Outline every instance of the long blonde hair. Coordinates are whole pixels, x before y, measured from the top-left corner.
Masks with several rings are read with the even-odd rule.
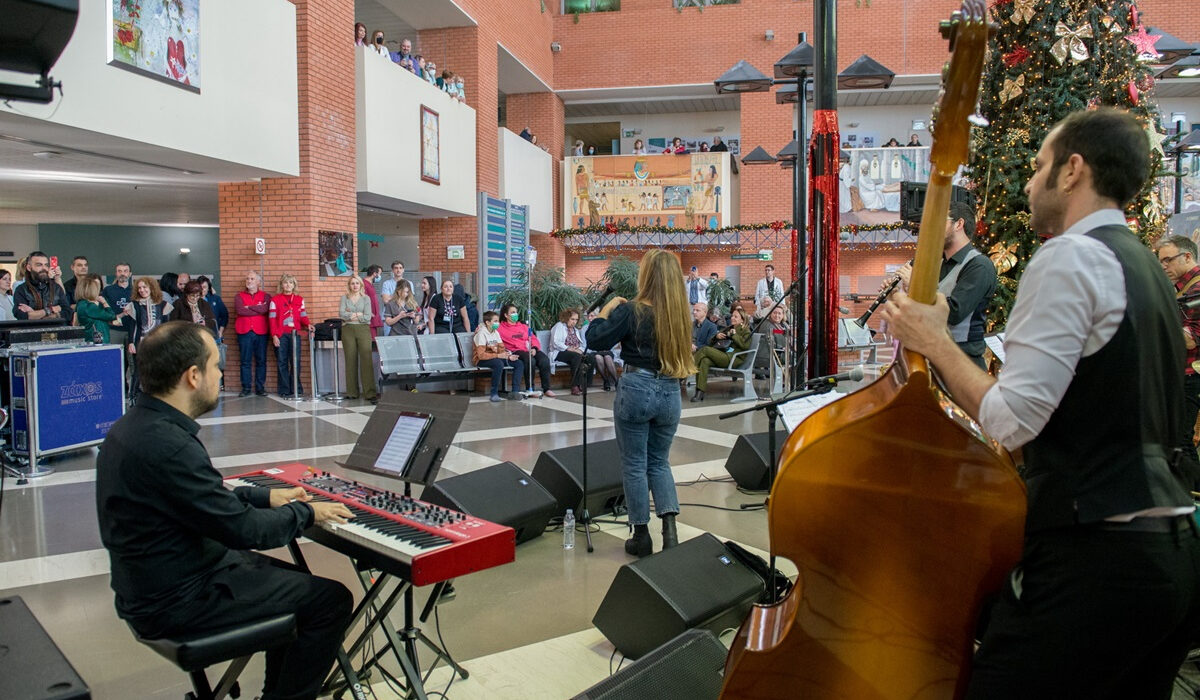
[[[641,259],[638,283],[639,291],[635,299],[634,313],[639,315],[645,313],[647,304],[652,308],[654,316],[654,327],[658,358],[661,364],[661,372],[667,376],[682,379],[697,372],[691,348],[691,321],[690,306],[682,283],[683,275],[681,266],[677,258],[662,249],[652,249]]]
[[[412,292],[412,288],[410,284],[406,279],[397,280],[397,284],[395,292],[397,304],[402,308],[408,310],[414,310],[418,308],[418,304]]]

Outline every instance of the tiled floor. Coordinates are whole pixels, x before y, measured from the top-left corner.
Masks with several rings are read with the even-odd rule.
[[[613,647],[590,621],[619,567],[630,560],[623,550],[624,526],[605,524],[594,537],[595,553],[587,554],[581,533],[575,550],[563,551],[557,530],[519,546],[515,563],[458,578],[456,599],[441,606],[437,626],[432,618],[424,628],[431,637],[438,637],[471,674],[468,680],[455,680],[447,695],[458,700],[481,698],[562,698],[572,696],[608,676]],[[136,641],[114,612],[108,574],[108,559],[99,542],[94,505],[94,449],[52,461],[57,473],[22,486],[7,481],[0,518],[0,595],[21,595],[99,699],[180,698],[189,688],[185,675]],[[219,469],[229,475],[272,464],[301,461],[332,471],[350,452],[373,407],[363,402],[299,402],[226,394],[217,410],[203,419],[202,437]],[[708,401],[696,404],[685,402],[682,421],[670,456],[681,500],[680,535],[683,540],[708,531],[761,552],[768,546],[765,511],[739,509],[740,505],[761,502],[762,495],[740,493],[728,479],[724,463],[738,434],[765,430],[766,420],[760,412],[723,421],[716,414],[742,406],[728,401],[741,393],[738,384],[721,380],[711,382]],[[581,400],[570,396],[495,404],[474,396],[441,475],[463,474],[505,460],[531,471],[541,451],[581,443]],[[314,572],[339,579],[357,593],[362,591],[346,557],[307,541],[301,545]],[[611,415],[613,393],[590,392],[588,440],[613,438]],[[243,674],[244,697],[252,697],[262,682],[261,655]],[[443,691],[451,676],[443,665],[434,670],[426,689]],[[371,679],[377,698],[398,697],[377,675]],[[417,605],[423,604],[429,590],[418,590]],[[1180,686],[1175,698],[1194,697]]]
[[[519,546],[515,563],[457,579],[457,599],[440,607],[440,632],[449,650],[471,673],[469,680],[455,680],[449,694],[455,698],[563,698],[579,692],[607,676],[612,647],[590,621],[619,567],[631,559],[623,552],[624,526],[606,524],[594,535],[595,553],[586,553],[582,532],[576,549],[564,552],[558,530]],[[138,643],[115,614],[108,579],[108,562],[97,532],[94,498],[94,449],[50,461],[56,472],[22,487],[7,481],[0,520],[0,595],[21,595],[99,698],[180,698],[188,689],[186,675]],[[220,407],[202,419],[201,435],[217,467],[226,475],[296,460],[329,469],[349,454],[373,407],[363,402],[293,402],[270,397],[240,397],[224,394]],[[562,394],[557,398],[497,403],[475,395],[442,470],[443,478],[509,460],[530,471],[542,450],[581,444],[583,431],[581,399]],[[740,384],[714,379],[706,403],[684,403],[683,419],[670,458],[679,483],[701,478],[728,479],[723,464],[738,433],[765,429],[766,419],[760,413],[719,422],[715,414],[738,407],[727,402],[740,393]],[[768,545],[763,511],[736,511],[738,504],[761,500],[761,496],[740,494],[730,482],[703,481],[679,487],[681,513],[681,538],[689,538],[706,531],[760,550]],[[341,580],[357,593],[361,589],[347,560],[339,554],[307,541],[302,547],[314,572]],[[614,393],[589,392],[588,433],[590,442],[614,437],[611,408]],[[242,676],[248,697],[261,686],[260,658]],[[427,688],[443,689],[449,677],[444,669],[435,671]],[[395,696],[377,677],[372,679],[379,698]],[[424,588],[417,593],[418,606],[429,593]],[[436,631],[432,618],[426,626],[431,637]],[[732,512],[706,506],[733,507]]]

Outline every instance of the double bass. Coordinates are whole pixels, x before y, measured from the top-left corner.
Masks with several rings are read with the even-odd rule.
[[[1026,491],[1009,454],[942,391],[924,357],[901,348],[896,361],[876,382],[813,413],[787,439],[780,457],[781,466],[769,497],[768,524],[772,553],[792,561],[799,571],[795,587],[779,602],[754,607],[733,642],[726,665],[722,698],[884,699],[939,700],[961,697],[967,687],[975,630],[983,601],[1005,585],[1007,573],[1021,557]],[[952,50],[933,130],[932,167],[910,288],[913,300],[934,304],[953,175],[969,156],[969,118],[975,107],[988,33],[983,0],[969,0],[941,28]]]

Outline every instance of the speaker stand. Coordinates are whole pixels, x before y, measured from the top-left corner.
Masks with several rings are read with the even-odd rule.
[[[760,504],[742,504],[741,510],[755,510],[766,509],[769,503],[769,491],[773,489],[777,473],[776,444],[776,423],[780,414],[779,407],[783,404],[809,396],[827,393],[832,390],[833,385],[826,385],[815,388],[791,393],[777,400],[762,403],[727,413],[719,414],[718,419],[723,420],[754,411],[763,410],[768,417],[768,470],[769,478],[768,497]],[[771,603],[779,602],[774,600],[776,588],[775,580],[776,564],[776,555],[772,547],[769,564],[770,572],[770,580],[768,584],[768,593],[772,598]]]
[[[595,356],[587,353],[585,348],[580,348],[585,351],[581,353],[582,358],[572,378],[572,384],[577,383],[580,372],[584,372],[588,381],[582,382],[581,394],[582,408],[582,489],[583,493],[582,506],[577,522],[584,526],[585,536],[588,553],[594,553],[594,548],[590,526],[594,523],[623,524],[628,525],[628,523],[613,519],[593,519],[587,507],[588,495],[588,434],[587,421],[588,396],[591,379],[591,372],[595,362]]]

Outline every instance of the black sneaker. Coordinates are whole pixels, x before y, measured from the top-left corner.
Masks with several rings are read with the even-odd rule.
[[[267,396],[267,392],[264,390],[256,390],[255,393],[256,396]]]
[[[251,391],[247,389],[244,389],[239,392],[238,396],[241,397],[247,397],[251,395]]]

